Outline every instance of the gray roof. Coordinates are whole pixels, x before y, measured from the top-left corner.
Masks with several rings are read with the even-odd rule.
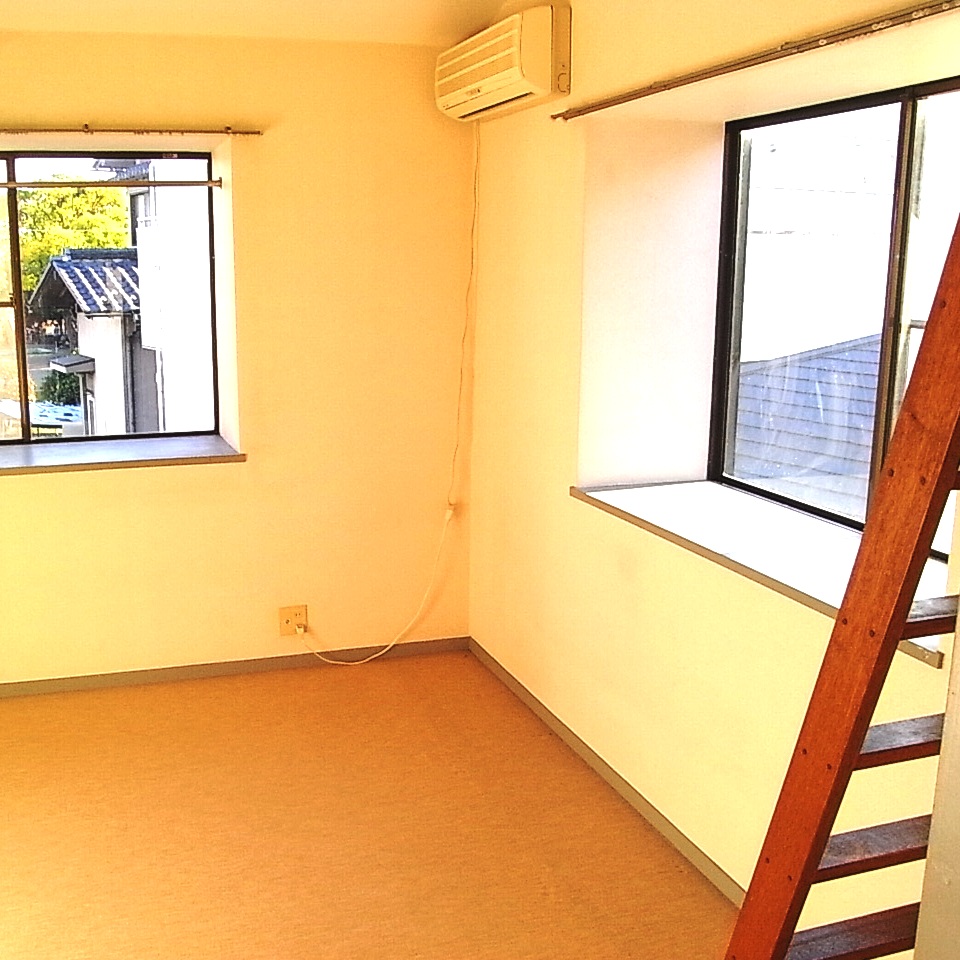
[[[62,255],[51,258],[30,300],[31,307],[38,306],[51,286],[61,282],[72,297],[80,311],[87,314],[122,313],[139,312],[140,304],[137,253],[135,248],[117,249],[67,249]]]
[[[61,355],[50,358],[48,365],[50,369],[64,373],[91,373],[95,371],[95,358],[79,354],[72,354],[68,355]]]
[[[734,475],[798,499],[810,500],[810,488],[817,488],[817,501],[829,510],[860,518],[865,508],[866,479],[870,469],[881,338],[878,334],[787,356],[741,364]]]

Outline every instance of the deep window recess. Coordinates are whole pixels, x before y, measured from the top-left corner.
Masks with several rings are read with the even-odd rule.
[[[956,158],[960,155],[960,80],[729,124],[727,129],[714,413],[709,477],[856,527],[862,526],[870,495],[909,375],[960,207]],[[952,525],[952,500],[934,546],[947,553]]]
[[[218,428],[213,289],[211,166],[210,155],[0,153],[0,176],[7,181],[0,195],[0,446],[126,437],[213,434]]]

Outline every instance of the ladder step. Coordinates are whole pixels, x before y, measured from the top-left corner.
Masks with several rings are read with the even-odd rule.
[[[927,815],[835,835],[830,838],[823,857],[814,878],[814,882],[821,882],[922,859],[926,856],[931,817]]]
[[[887,723],[869,727],[855,769],[865,769],[939,754],[943,727],[943,713],[929,716]]]
[[[913,601],[902,637],[906,640],[933,636],[956,631],[959,598],[955,595]]]
[[[918,903],[795,933],[786,960],[872,960],[914,948],[919,907]]]

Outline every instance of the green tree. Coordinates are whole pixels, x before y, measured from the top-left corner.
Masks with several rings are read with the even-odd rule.
[[[80,389],[78,376],[74,374],[64,373],[57,370],[51,370],[37,387],[36,394],[38,400],[63,405],[80,405]]]
[[[68,189],[23,189],[18,194],[21,270],[24,293],[28,293],[35,288],[51,256],[60,255],[66,248],[111,248],[128,246],[130,239],[129,215],[124,190],[105,186]]]

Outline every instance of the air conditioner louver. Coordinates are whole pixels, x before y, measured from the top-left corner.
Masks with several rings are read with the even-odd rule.
[[[541,5],[510,16],[438,56],[435,79],[435,94],[438,108],[447,115],[461,120],[485,118],[566,94],[569,90],[570,9],[561,5]]]

